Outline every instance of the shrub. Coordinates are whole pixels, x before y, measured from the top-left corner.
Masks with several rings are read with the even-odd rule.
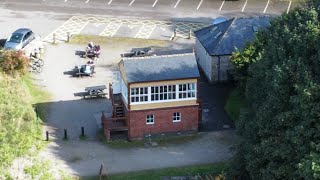
[[[0,69],[6,74],[10,75],[23,74],[26,72],[29,61],[27,57],[25,56],[23,51],[0,51]]]

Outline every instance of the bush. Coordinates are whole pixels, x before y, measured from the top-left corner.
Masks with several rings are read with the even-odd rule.
[[[23,74],[26,72],[28,65],[29,61],[27,57],[23,54],[25,53],[21,51],[0,51],[0,68],[5,74],[12,75],[19,74]]]
[[[244,95],[238,87],[231,92],[229,96],[226,104],[224,108],[225,108],[225,110],[229,116],[234,122],[239,118],[240,112],[242,110],[247,108],[247,105],[246,100]]]

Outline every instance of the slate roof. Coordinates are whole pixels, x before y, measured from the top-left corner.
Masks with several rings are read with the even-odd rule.
[[[196,78],[200,77],[195,56],[192,52],[187,54],[183,54],[160,56],[154,56],[131,58],[123,59],[122,62],[124,71],[127,83],[148,82],[152,81],[171,80],[192,78]]]
[[[194,32],[194,33],[197,38],[206,50],[211,56],[218,55],[228,55],[235,51],[236,48],[240,49],[244,48],[245,44],[250,41],[254,40],[254,34],[257,29],[264,29],[269,26],[270,26],[269,17],[251,17],[249,18],[235,18],[201,29]]]

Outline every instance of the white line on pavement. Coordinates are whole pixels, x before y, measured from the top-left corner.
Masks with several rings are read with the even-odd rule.
[[[134,2],[136,0],[132,0],[130,4],[128,5],[131,6]]]
[[[204,0],[201,0],[198,6],[197,7],[197,11],[199,9],[203,1]]]
[[[89,3],[90,0],[88,0],[84,3]]]
[[[175,5],[174,8],[176,8],[180,1],[181,0],[178,0]]]
[[[286,14],[287,13],[289,13],[291,7],[292,1],[290,0],[287,10]]]
[[[156,7],[155,6],[158,1],[159,0],[155,0],[154,5],[153,3],[152,7]]]
[[[225,0],[223,0],[223,1],[219,9],[220,12],[225,2]]]
[[[264,13],[265,13],[267,9],[270,2],[270,0],[268,0],[268,1],[263,12]]]
[[[64,0],[64,2],[67,2],[69,0]]]
[[[112,3],[112,0],[110,0],[108,3],[108,5]]]
[[[242,9],[242,12],[244,12],[244,10],[247,4],[248,0],[246,0],[244,5]]]

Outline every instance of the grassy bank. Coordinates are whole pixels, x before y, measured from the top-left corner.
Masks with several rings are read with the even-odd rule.
[[[87,35],[74,35],[71,39],[69,43],[76,44],[87,44],[90,42],[94,42],[94,44],[107,45],[111,45],[115,47],[125,46],[128,45],[136,47],[140,47],[153,46],[165,47],[167,45],[168,41],[159,40],[145,39],[132,38],[120,37],[107,37],[103,36]]]
[[[0,143],[1,141],[0,150],[0,178],[5,173],[6,167],[8,167],[15,158],[25,155],[31,147],[41,148],[41,142],[37,140],[41,138],[41,128],[40,124],[42,120],[36,116],[33,105],[38,102],[47,100],[50,96],[38,88],[32,85],[32,81],[29,76],[17,77],[11,77],[0,73]]]
[[[231,119],[235,122],[239,117],[240,111],[242,108],[246,108],[247,105],[245,99],[244,95],[236,88],[231,92],[229,96],[226,104],[224,108],[225,108],[225,110],[228,114]]]
[[[217,163],[215,164],[195,165],[193,166],[177,167],[160,169],[150,170],[141,171],[125,173],[110,175],[106,178],[104,179],[113,180],[158,180],[162,178],[160,177],[167,176],[185,176],[206,175],[210,175],[214,176],[222,173],[227,167],[226,163]],[[96,180],[98,176],[91,176],[89,177],[80,177],[80,180]]]

